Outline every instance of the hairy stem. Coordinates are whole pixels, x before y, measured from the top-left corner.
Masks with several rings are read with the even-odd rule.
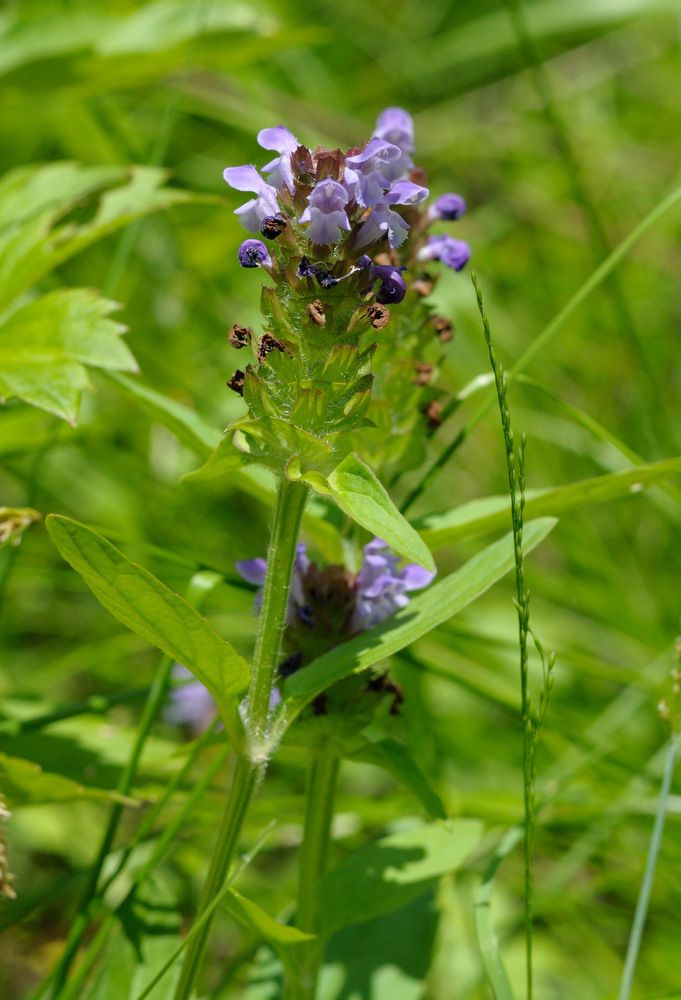
[[[204,913],[221,890],[240,837],[243,822],[260,775],[264,769],[271,748],[269,731],[270,699],[280,657],[281,644],[286,621],[290,583],[295,558],[298,533],[309,488],[304,484],[281,479],[278,486],[273,525],[268,551],[266,572],[245,725],[246,743],[244,750],[238,752],[230,790],[199,906],[199,917]],[[189,1000],[200,968],[212,921],[212,913],[188,945],[175,995],[175,1000]]]

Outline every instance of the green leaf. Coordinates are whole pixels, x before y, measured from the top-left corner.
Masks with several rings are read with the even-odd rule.
[[[358,751],[346,753],[348,759],[374,765],[386,771],[412,791],[433,818],[446,819],[447,813],[441,799],[431,787],[407,746],[392,738],[386,738],[378,742],[373,743],[362,738],[364,743]]]
[[[222,439],[201,467],[182,477],[182,483],[194,483],[218,478],[230,474],[237,469],[242,469],[244,464],[244,456],[234,445],[230,436]]]
[[[323,464],[328,462],[332,455],[332,447],[315,435],[280,418],[274,417],[264,417],[259,419],[240,422],[237,429],[239,435],[245,435],[254,439],[277,454],[282,453],[286,456],[299,455],[304,464]]]
[[[10,805],[19,805],[61,802],[84,798],[117,801],[127,805],[137,805],[136,801],[113,791],[97,788],[88,787],[65,776],[44,771],[39,764],[0,752],[0,791]]]
[[[238,712],[238,699],[249,683],[249,669],[246,662],[229,643],[222,639],[211,624],[182,598],[173,592],[146,570],[130,561],[117,549],[94,531],[68,518],[50,514],[46,520],[48,532],[60,553],[81,575],[100,602],[123,624],[185,666],[207,687],[215,700],[230,738],[238,744],[242,729]]]
[[[423,1000],[426,979],[429,972],[438,925],[439,914],[434,891],[430,888],[405,906],[376,918],[341,929],[333,935],[325,950],[325,971],[321,974],[324,983],[338,983],[338,990],[323,990],[323,1000],[342,1000],[350,997],[365,1000]]]
[[[87,289],[57,290],[13,312],[0,327],[0,392],[5,399],[17,397],[75,424],[81,391],[90,385],[84,364],[109,369],[138,370],[134,358],[120,338],[126,327],[107,318],[118,306]]]
[[[405,558],[434,572],[435,566],[430,552],[420,537],[395,506],[386,490],[369,467],[353,453],[347,456],[326,479],[334,499],[345,513],[363,527],[382,539],[396,552]],[[310,483],[315,489],[315,482]]]
[[[255,931],[269,944],[275,949],[285,963],[289,960],[289,948],[305,941],[312,940],[315,936],[301,931],[294,927],[283,925],[276,921],[259,906],[236,891],[230,888],[223,900],[222,904],[239,922]]]
[[[473,557],[459,570],[429,587],[385,621],[328,652],[288,678],[284,689],[291,719],[310,701],[332,684],[353,673],[359,672],[397,652],[453,616],[514,567],[513,537],[510,533]],[[543,518],[528,523],[524,529],[523,548],[525,555],[542,541],[558,521],[552,518]]]
[[[210,425],[192,409],[146,386],[139,381],[114,372],[108,372],[107,376],[128,393],[150,417],[170,430],[180,442],[204,460],[218,447],[222,440],[222,433]]]
[[[554,515],[634,494],[645,488],[656,484],[681,471],[681,458],[673,458],[551,489],[527,491],[524,515],[526,521],[544,515]],[[493,496],[470,502],[443,514],[428,515],[415,522],[418,529],[431,548],[438,548],[462,537],[468,537],[506,527],[510,522],[510,501],[508,496]]]
[[[339,928],[370,919],[403,906],[422,892],[438,878],[457,869],[465,860],[482,835],[483,823],[476,819],[463,819],[454,821],[437,821],[383,837],[358,849],[340,865],[326,873],[322,880],[320,892],[320,930],[325,936]]]
[[[65,165],[62,174],[55,173],[60,164],[49,167],[41,167],[11,175],[6,187],[4,205],[0,200],[0,212],[8,223],[0,232],[0,310],[5,309],[18,295],[56,267],[101,238],[142,216],[174,205],[215,201],[215,196],[199,195],[163,186],[167,173],[152,167],[117,168],[114,173]],[[73,222],[61,225],[60,220],[87,194],[113,184],[118,184],[102,194],[93,218],[81,225]],[[36,215],[29,206],[31,190],[38,192],[38,200],[48,207]],[[50,179],[57,181],[53,199],[47,193]],[[16,216],[12,216],[12,198],[17,202]],[[74,173],[81,170],[82,178]],[[41,171],[49,172],[41,177]]]

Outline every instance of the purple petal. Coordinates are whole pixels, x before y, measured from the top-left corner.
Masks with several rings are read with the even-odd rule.
[[[466,211],[466,203],[462,196],[454,193],[448,193],[440,196],[428,210],[428,219],[432,221],[436,220],[451,221],[459,219]]]
[[[386,204],[391,205],[412,205],[420,203],[427,198],[429,194],[429,190],[421,185],[415,184],[407,180],[399,180],[390,188],[385,197]]]
[[[421,589],[429,585],[432,581],[436,574],[416,564],[408,564],[404,566],[401,574],[401,578],[404,584],[405,590],[416,590]]]
[[[247,582],[260,587],[264,584],[267,566],[266,558],[261,557],[250,560],[236,562],[235,566],[238,572]]]
[[[400,157],[402,152],[399,147],[378,137],[374,137],[367,144],[361,152],[352,156],[346,158],[346,164],[350,164],[352,168],[356,168],[363,171],[375,168],[375,161],[388,162],[396,160]]]
[[[379,116],[376,123],[375,135],[397,146],[404,152],[411,153],[413,149],[414,130],[412,117],[406,110],[395,106],[384,109]]]
[[[268,183],[280,191],[284,183],[293,194],[294,184],[290,161],[291,155],[298,147],[299,143],[295,136],[282,125],[261,130],[256,138],[260,146],[268,150],[274,150],[280,153],[280,156],[272,160],[263,168],[263,172],[268,173]]]

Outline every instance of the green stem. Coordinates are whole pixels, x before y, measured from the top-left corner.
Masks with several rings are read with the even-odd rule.
[[[199,906],[198,914],[200,919],[221,890],[231,861],[239,840],[245,816],[260,775],[263,771],[272,748],[269,730],[270,698],[276,675],[287,614],[290,583],[295,558],[298,533],[309,488],[304,484],[283,479],[279,482],[274,512],[274,522],[268,550],[266,572],[245,725],[247,738],[245,750],[237,755],[231,787]],[[188,945],[175,995],[175,1000],[189,1000],[199,971],[213,917],[212,912]]]
[[[618,997],[618,1000],[629,1000],[646,918],[661,843],[672,779],[681,744],[681,738],[676,734],[671,741],[666,760],[662,783],[646,865],[630,935]]]
[[[319,895],[321,879],[326,866],[339,761],[337,754],[327,743],[317,751],[311,762],[308,774],[303,839],[300,850],[298,883],[296,924],[300,930],[317,935],[319,931]],[[317,937],[300,945],[298,951],[299,959],[295,977],[290,984],[286,994],[287,1000],[314,1000],[319,969],[323,956],[323,941]]]

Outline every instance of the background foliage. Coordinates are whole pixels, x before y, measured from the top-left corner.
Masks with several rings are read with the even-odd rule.
[[[180,594],[198,567],[225,574],[203,607],[215,627],[247,656],[252,634],[252,594],[236,582],[233,561],[263,554],[270,507],[258,478],[180,485],[242,405],[223,385],[238,362],[225,333],[234,322],[258,326],[258,275],[236,266],[241,232],[221,177],[223,167],[253,161],[257,129],[282,122],[303,141],[345,146],[367,135],[385,105],[404,105],[415,117],[418,155],[434,192],[461,191],[470,208],[457,233],[471,242],[498,353],[508,369],[617,244],[679,183],[679,9],[672,0],[536,0],[522,9],[512,0],[311,3],[210,1],[13,0],[0,13],[0,167],[3,173],[35,163],[61,164],[22,200],[11,174],[2,225],[25,214],[24,243],[0,245],[2,308],[55,323],[55,307],[81,310],[79,343],[58,340],[60,360],[82,379],[95,342],[101,368],[132,370],[137,358],[143,385],[191,408],[204,421],[174,431],[118,377],[90,368],[76,426],[77,399],[56,391],[51,413],[11,398],[0,414],[0,503],[65,514],[93,525]],[[534,623],[546,647],[558,650],[554,690],[540,750],[536,915],[537,990],[542,997],[595,999],[615,995],[659,785],[666,730],[657,715],[678,628],[681,508],[671,480],[594,506],[581,493],[528,564]],[[8,777],[10,861],[18,897],[0,909],[0,992],[13,1000],[29,996],[58,956],[105,820],[101,796],[113,790],[129,752],[140,700],[125,693],[151,683],[158,655],[100,608],[38,524],[1,553],[0,750],[76,782],[76,789]],[[344,928],[332,941],[326,980],[329,997],[419,997],[428,967],[427,995],[442,1000],[487,996],[473,928],[472,895],[499,836],[523,814],[515,613],[508,578],[463,613],[394,659],[394,675],[404,687],[403,734],[452,817],[484,819],[486,835],[464,866],[385,920]],[[554,487],[681,454],[679,325],[679,208],[664,215],[508,390],[514,425],[528,433],[528,488]],[[279,755],[249,817],[249,847],[274,815],[279,822],[238,887],[276,915],[292,897],[305,756],[291,746]],[[638,997],[676,996],[681,801],[676,784],[636,983]],[[374,834],[423,814],[419,800],[376,768],[358,762],[343,767],[333,850],[337,861]],[[498,416],[491,409],[410,513],[418,517],[506,490]],[[197,803],[156,876],[152,908],[164,900],[184,918],[193,911],[226,781],[223,768]],[[488,369],[474,293],[467,276],[446,273],[436,289],[441,308],[457,325],[438,382],[447,400]],[[242,997],[258,937],[221,913],[207,978],[215,997]],[[518,851],[499,870],[492,911],[514,985],[522,983],[522,862]],[[151,801],[186,760],[182,733],[159,721],[145,750],[133,797]],[[91,711],[16,735],[11,722],[100,695],[116,696],[105,716]],[[484,387],[471,391],[431,443],[431,462],[488,396]],[[437,553],[441,572],[453,569],[484,543],[452,535]],[[172,800],[178,809],[220,748],[208,747]],[[335,559],[333,540],[309,523],[305,537],[318,559]],[[6,364],[29,346],[4,312]],[[110,965],[135,960],[129,938],[113,938]],[[96,289],[124,306],[111,321],[93,295],[74,289]],[[154,936],[155,949],[176,941],[179,918]],[[272,955],[260,950],[255,967],[265,983]],[[394,491],[403,500],[417,479],[411,474]],[[136,828],[138,812],[125,813],[124,834]],[[174,193],[166,193],[158,168],[167,168]],[[270,995],[255,983],[249,997]]]

